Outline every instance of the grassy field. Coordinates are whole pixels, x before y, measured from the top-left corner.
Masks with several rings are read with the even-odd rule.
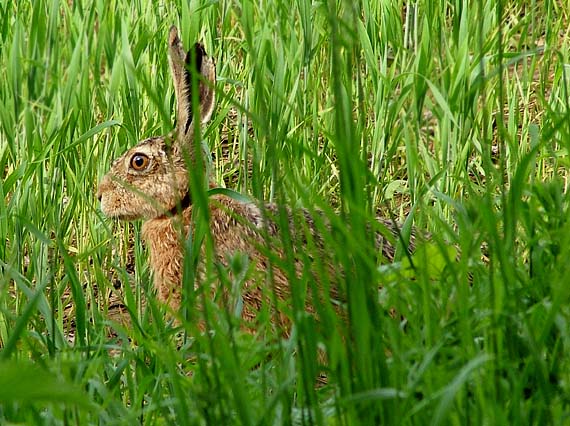
[[[0,380],[0,424],[67,425],[107,424],[182,425],[363,425],[570,424],[570,205],[567,193],[570,140],[570,10],[562,0],[307,1],[66,1],[0,1]],[[96,197],[97,183],[117,156],[143,138],[167,133],[173,128],[174,98],[167,62],[167,34],[173,23],[180,27],[186,46],[200,39],[218,62],[218,103],[214,118],[205,130],[215,182],[259,199],[324,210],[336,232],[323,231],[332,256],[346,273],[342,287],[347,303],[347,320],[341,320],[329,306],[323,306],[321,325],[292,301],[293,332],[286,340],[270,326],[271,315],[262,316],[255,337],[239,331],[233,311],[211,302],[206,310],[213,332],[200,334],[195,319],[206,314],[189,306],[181,325],[172,325],[154,295],[139,223],[117,223],[102,216]],[[400,251],[394,263],[381,262],[365,225],[378,215],[400,221],[404,240],[414,226],[419,242],[411,259]],[[117,299],[130,321],[124,325],[116,313]],[[298,279],[297,296],[314,283]]]

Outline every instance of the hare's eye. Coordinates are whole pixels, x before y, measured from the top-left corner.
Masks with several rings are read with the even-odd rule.
[[[131,159],[130,166],[136,171],[141,171],[145,170],[148,166],[150,161],[149,157],[147,155],[140,153],[136,153]]]

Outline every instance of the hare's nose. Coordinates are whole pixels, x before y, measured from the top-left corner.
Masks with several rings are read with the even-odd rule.
[[[97,193],[97,198],[100,202],[102,199],[103,193],[109,189],[110,181],[111,180],[107,177],[109,176],[104,176],[102,180],[100,182],[98,186]]]

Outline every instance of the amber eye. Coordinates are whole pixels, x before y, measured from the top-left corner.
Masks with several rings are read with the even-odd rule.
[[[140,153],[136,153],[131,159],[130,166],[136,171],[142,171],[146,169],[148,167],[150,160],[148,156],[144,154]]]

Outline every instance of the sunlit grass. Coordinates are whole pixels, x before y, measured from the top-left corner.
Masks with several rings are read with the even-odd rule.
[[[50,424],[563,424],[569,413],[570,356],[568,267],[570,232],[567,187],[570,141],[570,100],[569,15],[564,2],[480,0],[473,2],[256,2],[232,2],[8,2],[0,7],[0,192],[0,370],[8,373],[0,375],[0,423]],[[105,220],[95,198],[97,183],[117,156],[140,139],[169,132],[173,125],[174,97],[168,70],[166,38],[170,25],[179,25],[186,46],[199,39],[218,62],[218,109],[205,133],[213,157],[213,180],[256,198],[322,212],[333,231],[317,222],[332,258],[347,275],[341,286],[347,301],[347,318],[340,318],[331,306],[319,306],[320,324],[302,311],[304,292],[314,284],[305,276],[292,283],[291,315],[295,326],[287,339],[270,325],[271,311],[260,316],[256,337],[240,331],[232,308],[208,301],[203,312],[190,304],[180,325],[171,322],[154,297],[139,225]],[[381,265],[367,225],[378,215],[399,221],[406,241],[413,225],[420,244],[410,260],[400,248],[395,264]],[[130,325],[119,324],[113,303],[121,299]],[[244,266],[244,259],[236,255],[230,267],[234,273]],[[198,321],[205,318],[213,333],[201,333]],[[308,263],[318,251],[310,248],[300,254]]]

